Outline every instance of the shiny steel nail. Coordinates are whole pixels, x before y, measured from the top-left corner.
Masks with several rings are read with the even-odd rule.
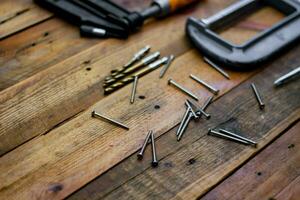
[[[219,92],[219,90],[214,88],[214,87],[204,81],[192,74],[190,74],[190,77],[194,80],[202,85],[214,94],[217,95]]]
[[[186,100],[185,103],[187,106],[187,107],[191,108],[191,111],[190,111],[193,115],[194,118],[197,119],[199,118],[197,114],[195,112],[192,106],[192,104],[190,100]]]
[[[183,117],[178,129],[177,130],[176,135],[178,136],[181,131],[182,128],[185,122],[186,121],[189,114],[191,110],[191,109],[189,106],[186,110],[186,111]]]
[[[212,96],[207,99],[202,107],[202,110],[205,111],[211,102],[212,102],[213,98]],[[199,117],[203,114],[198,110],[197,109],[196,113]]]
[[[173,56],[175,55],[170,55],[168,58],[168,60],[166,64],[162,69],[160,73],[159,79],[160,78],[162,78],[170,66],[175,57]]]
[[[206,57],[203,57],[204,61],[206,62],[217,71],[222,74],[225,78],[230,79],[230,76],[222,69],[213,62]]]
[[[136,92],[138,80],[138,76],[136,76],[135,75],[132,89],[130,103],[133,104],[135,99]]]
[[[153,167],[157,167],[158,166],[158,162],[156,152],[156,150],[154,136],[153,131],[151,131],[151,139],[152,153],[152,165]]]
[[[256,98],[259,104],[259,106],[261,110],[264,109],[265,105],[262,101],[259,93],[254,83],[252,83],[251,86],[255,95]]]
[[[152,133],[152,131],[149,131],[145,139],[140,151],[137,155],[137,156],[139,160],[143,159],[143,156],[147,145],[149,140]]]
[[[191,97],[197,101],[198,101],[198,97],[190,91],[180,85],[173,80],[171,79],[169,79],[168,84],[171,85],[175,86],[177,88],[183,92]]]
[[[219,129],[219,132],[222,133],[235,137],[248,142],[255,146],[258,144],[254,141],[239,135],[231,132],[224,129]]]
[[[193,116],[193,115],[190,111],[188,115],[188,116],[181,129],[178,135],[177,140],[178,141],[180,141],[185,131]]]
[[[227,139],[241,143],[246,145],[250,145],[250,143],[246,141],[239,139],[235,137],[229,136],[230,135],[223,134],[219,132],[209,129],[209,130],[208,134],[211,135],[226,139]]]
[[[101,118],[106,120],[113,124],[123,128],[127,130],[129,130],[129,127],[123,124],[122,123],[108,117],[96,112],[97,111],[93,111],[92,113],[92,117],[97,118]]]
[[[297,68],[290,72],[277,79],[274,83],[275,86],[279,86],[287,82],[295,77],[299,76],[300,74],[300,67]]]

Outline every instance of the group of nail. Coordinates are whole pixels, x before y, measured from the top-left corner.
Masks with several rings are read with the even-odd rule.
[[[152,130],[150,130],[146,136],[146,137],[142,146],[138,154],[137,155],[138,160],[142,160],[143,159],[145,150],[149,142],[150,143],[151,141],[152,155],[152,160],[151,164],[153,167],[157,167],[158,165],[158,161],[156,153],[155,140],[154,134]]]
[[[139,78],[147,74],[163,65],[165,66],[161,69],[160,78],[162,78],[166,72],[171,63],[175,56],[171,55],[166,57],[160,58],[160,52],[155,52],[148,55],[150,51],[151,47],[148,45],[143,48],[136,53],[134,55],[130,61],[126,64],[120,68],[112,70],[109,76],[106,77],[103,84],[104,92],[105,94],[109,94],[126,85],[132,82],[134,82],[131,98],[129,102],[133,103],[137,85],[138,79]]]

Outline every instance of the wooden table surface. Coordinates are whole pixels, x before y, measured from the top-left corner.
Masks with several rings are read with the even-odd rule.
[[[235,199],[272,200],[300,199],[300,121],[300,79],[296,80],[279,88],[274,88],[273,83],[275,79],[300,65],[300,44],[295,45],[269,62],[251,72],[238,72],[226,69],[232,80],[227,80],[204,62],[201,55],[188,41],[183,30],[188,15],[201,18],[210,16],[234,2],[234,0],[208,0],[165,19],[149,21],[141,30],[126,40],[108,39],[107,40],[80,38],[78,29],[36,5],[30,0],[1,0],[0,5],[0,164],[0,199],[92,199],[199,199],[212,200]],[[162,55],[174,54],[176,58],[164,78],[159,80],[159,69],[139,79],[136,102],[132,106],[129,102],[131,84],[108,96],[104,96],[102,85],[105,77],[112,70],[126,63],[134,53],[146,45],[152,45],[152,51],[160,51]],[[176,89],[167,85],[167,81],[170,77],[190,89],[200,97],[199,106],[212,94],[188,77],[192,72],[221,90],[207,110],[212,116],[210,120],[203,119],[191,123],[181,141],[177,143],[175,134],[185,109],[184,102],[187,97]],[[229,29],[219,32],[223,37],[235,43],[242,43],[264,29],[281,20],[284,16],[271,8],[266,7],[251,15]],[[257,149],[207,135],[208,128],[225,128],[242,134],[258,142]],[[136,154],[142,144],[146,134],[151,128],[155,133],[159,167],[151,168],[151,148],[147,148],[143,161],[137,161]],[[122,121],[130,127],[129,132],[97,119],[90,118],[92,109]],[[261,111],[250,87],[250,83],[255,83],[259,90],[266,105],[265,110]],[[151,0],[116,1],[132,9],[140,9],[146,6]]]

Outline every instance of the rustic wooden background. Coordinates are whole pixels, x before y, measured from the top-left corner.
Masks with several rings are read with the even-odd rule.
[[[0,199],[149,199],[292,199],[296,200],[300,195],[300,154],[298,149],[300,144],[299,132],[300,104],[300,79],[277,89],[273,87],[273,80],[300,65],[300,46],[296,44],[286,52],[252,72],[238,72],[227,70],[232,80],[226,80],[203,61],[199,52],[195,50],[186,38],[184,32],[185,21],[189,15],[201,18],[210,16],[236,1],[207,0],[165,19],[152,21],[146,24],[143,29],[126,40],[109,39],[107,40],[80,38],[78,29],[36,5],[30,0],[1,0],[0,5],[0,184]],[[163,79],[158,79],[159,69],[139,80],[137,99],[134,105],[129,104],[130,85],[108,96],[103,95],[102,83],[106,75],[113,69],[127,62],[136,51],[148,44],[152,46],[152,51],[160,51],[162,55],[174,54],[176,59]],[[181,142],[176,141],[175,132],[185,109],[183,105],[186,96],[166,84],[169,77],[186,86],[200,97],[199,105],[211,94],[188,77],[191,72],[219,88],[221,91],[207,111],[213,116],[211,120],[191,123]],[[259,32],[282,19],[284,15],[267,6],[228,29],[220,32],[223,37],[235,43],[242,43]],[[220,127],[227,128],[241,133],[259,142],[258,148],[248,147],[228,141],[207,136],[207,129]],[[136,160],[136,153],[149,129],[155,132],[157,149],[160,165],[154,169],[150,167],[151,157],[150,147],[147,151],[144,160],[140,162]],[[130,131],[125,131],[89,116],[94,109],[124,122],[130,126]],[[256,83],[266,104],[266,109],[260,112],[250,87],[251,82]],[[128,1],[114,0],[132,10],[141,9],[149,4],[150,0]]]

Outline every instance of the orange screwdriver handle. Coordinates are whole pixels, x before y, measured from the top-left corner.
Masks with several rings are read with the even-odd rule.
[[[171,12],[173,12],[183,7],[195,2],[200,1],[201,0],[169,0],[169,3]]]

